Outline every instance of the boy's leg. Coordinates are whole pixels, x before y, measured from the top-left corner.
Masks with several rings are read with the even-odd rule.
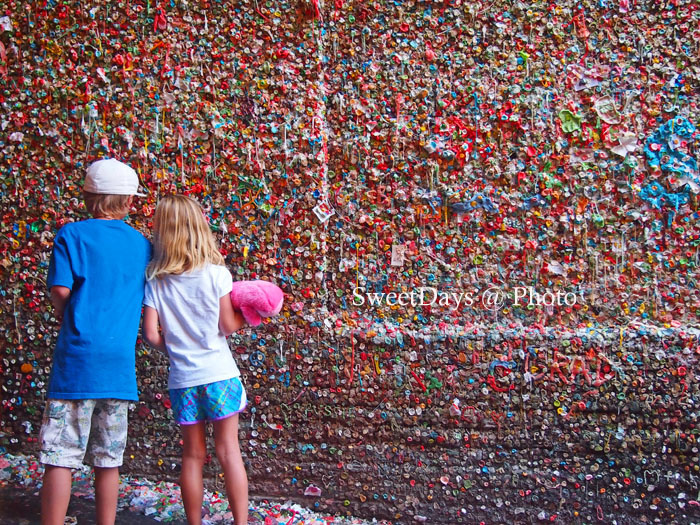
[[[95,405],[91,420],[90,436],[88,441],[85,462],[93,466],[95,475],[96,516],[98,525],[111,525],[115,523],[117,507],[119,484],[119,468],[122,464],[124,451],[126,444],[128,425],[128,401],[109,399],[97,399]]]
[[[63,525],[70,499],[72,480],[72,473],[70,468],[45,465],[45,471],[43,477],[43,483],[41,491],[41,525]]]
[[[119,484],[119,471],[118,467],[105,468],[101,467],[94,467],[95,479],[96,513],[97,525],[114,525],[116,518]]]
[[[63,525],[70,499],[72,480],[72,468],[79,468],[82,464],[89,431],[89,424],[92,407],[89,401],[77,400],[47,399],[39,437],[40,448],[39,461],[45,468],[41,493],[41,521],[42,525],[57,524]]]
[[[217,457],[224,471],[226,490],[235,525],[247,524],[248,516],[248,481],[240,450],[238,438],[238,425],[239,415],[235,415],[214,422],[214,432],[216,452]]]
[[[201,525],[201,520],[203,497],[203,486],[202,471],[206,455],[205,426],[204,421],[192,424],[181,425],[183,440],[183,451],[181,477],[180,481],[182,496],[188,522],[191,525]]]

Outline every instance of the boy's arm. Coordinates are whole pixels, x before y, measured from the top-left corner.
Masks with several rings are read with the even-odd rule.
[[[64,311],[69,299],[71,293],[71,289],[63,286],[51,286],[50,293],[51,301],[54,307],[57,319],[62,319]]]
[[[166,352],[166,350],[163,336],[159,330],[158,321],[158,316],[157,311],[153,308],[145,305],[144,310],[142,332],[144,340],[151,346],[160,351]]]
[[[233,308],[231,301],[230,295],[226,294],[220,298],[220,309],[219,328],[226,337],[244,326],[245,321],[241,313]]]

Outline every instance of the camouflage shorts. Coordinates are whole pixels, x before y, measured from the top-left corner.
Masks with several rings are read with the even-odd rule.
[[[60,399],[49,399],[46,404],[39,436],[41,450],[38,461],[45,464],[78,469],[84,463],[94,466],[108,468],[117,467],[122,464],[127,435],[127,425],[129,401],[109,399],[66,400]]]

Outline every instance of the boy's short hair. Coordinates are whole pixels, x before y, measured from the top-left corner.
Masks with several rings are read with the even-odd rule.
[[[97,194],[84,191],[84,199],[87,210],[94,217],[102,217],[107,216],[122,219],[130,212],[130,203],[131,195]]]

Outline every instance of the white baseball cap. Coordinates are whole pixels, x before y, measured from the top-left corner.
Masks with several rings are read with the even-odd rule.
[[[137,173],[129,166],[115,159],[110,158],[97,161],[93,163],[88,167],[83,189],[87,192],[97,194],[128,195],[144,196],[144,194],[139,192],[139,182]]]

